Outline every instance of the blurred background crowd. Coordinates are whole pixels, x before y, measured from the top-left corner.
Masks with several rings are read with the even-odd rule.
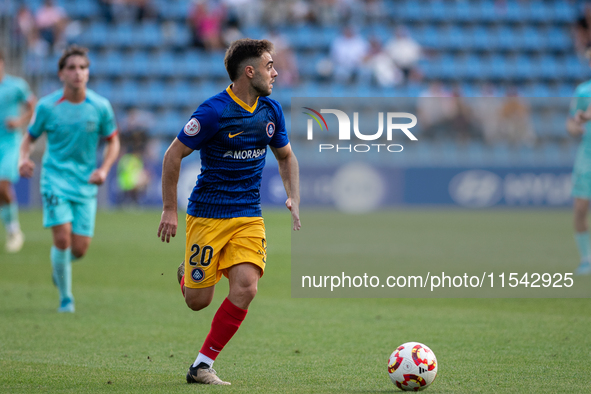
[[[234,40],[242,37],[267,38],[276,44],[275,66],[279,74],[272,97],[281,102],[289,129],[291,97],[408,97],[421,122],[416,129],[423,153],[405,165],[480,165],[486,156],[489,164],[532,164],[571,165],[577,142],[567,136],[564,125],[571,97],[577,84],[591,77],[585,53],[591,42],[591,6],[584,1],[566,0],[222,0],[7,0],[0,2],[0,21],[8,71],[25,77],[39,97],[61,87],[56,75],[59,53],[70,42],[90,47],[91,69],[90,87],[113,102],[127,156],[118,170],[124,175],[137,170],[139,163],[160,161],[163,151],[196,107],[205,99],[224,89],[229,83],[223,64],[224,49]],[[292,140],[305,139],[305,130],[292,130]],[[149,175],[141,177],[139,189],[149,187]],[[124,193],[123,199],[138,199],[135,191]],[[121,174],[118,187],[131,190]]]

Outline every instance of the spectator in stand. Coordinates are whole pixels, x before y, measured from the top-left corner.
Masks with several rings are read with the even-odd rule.
[[[143,22],[144,20],[152,18],[154,15],[154,11],[151,4],[150,0],[128,0],[128,2],[132,7],[135,15],[134,16],[135,21],[139,23]]]
[[[37,12],[35,17],[37,26],[39,30],[41,37],[47,41],[53,48],[58,50],[62,47],[65,47],[64,32],[68,22],[68,17],[64,9],[54,4],[52,0],[45,0],[43,5]]]
[[[380,23],[384,18],[386,14],[386,10],[384,8],[384,0],[365,0],[362,5],[363,7],[363,13],[365,17],[365,20],[368,25],[372,25],[376,23]]]
[[[225,47],[230,47],[231,43],[239,39],[244,38],[244,35],[240,29],[240,24],[239,20],[233,13],[228,19],[222,31],[222,40]]]
[[[370,45],[368,53],[364,60],[363,65],[365,72],[361,73],[368,84],[373,76],[378,86],[389,88],[400,84],[404,79],[403,74],[388,54],[384,51],[381,43],[377,37],[373,37],[369,41]]]
[[[291,87],[298,84],[299,80],[299,74],[296,56],[293,51],[286,38],[279,33],[277,29],[272,29],[267,39],[274,43],[275,55],[273,56],[275,69],[278,71],[277,81],[281,87]]]
[[[263,0],[263,14],[261,22],[268,26],[284,26],[288,22],[290,15],[290,0]]]
[[[26,47],[28,54],[38,58],[43,58],[47,56],[50,50],[49,45],[46,41],[42,39],[36,24],[35,18],[29,8],[23,4],[19,9],[17,15],[17,20],[18,30],[26,42]],[[38,66],[36,63],[29,63],[28,67],[32,70]]]
[[[585,55],[586,51],[591,45],[591,30],[589,27],[591,24],[591,5],[584,5],[583,12],[574,24],[573,29],[574,45],[577,52],[582,59]]]
[[[449,129],[451,133],[451,137],[460,143],[465,143],[471,141],[482,141],[482,132],[476,125],[474,122],[475,118],[471,108],[464,102],[463,94],[459,86],[456,86],[452,93],[453,112],[450,112],[451,115],[449,125]]]
[[[121,142],[123,154],[119,160],[117,166],[117,181],[121,194],[119,197],[119,203],[125,205],[129,204],[138,205],[148,186],[150,181],[150,177],[145,165],[145,154],[148,141],[148,135],[152,124],[154,124],[154,116],[149,112],[135,108],[130,110],[126,118],[122,123]]]
[[[25,4],[21,4],[17,13],[17,23],[19,30],[20,34],[24,37],[28,47],[32,47],[36,41],[36,37],[38,37],[38,32],[34,16],[30,10]]]
[[[226,10],[228,22],[233,23],[232,21],[236,21],[239,28],[254,26],[259,25],[261,17],[263,13],[263,8],[262,0],[221,0]]]
[[[114,18],[117,21],[132,21],[137,23],[141,23],[146,19],[154,17],[155,13],[152,7],[150,0],[98,0],[103,16],[108,23],[112,22]]]
[[[501,104],[501,98],[496,97],[494,85],[491,83],[484,83],[481,89],[480,95],[472,101],[471,106],[474,112],[474,119],[482,132],[485,142],[492,145],[497,142],[498,122],[499,121],[498,116]]]
[[[224,5],[214,0],[196,0],[193,4],[189,13],[188,22],[191,29],[194,47],[202,47],[209,51],[218,50],[223,48],[222,41],[222,27],[225,16],[225,10]]]
[[[385,44],[385,50],[402,71],[406,81],[413,78],[414,71],[417,64],[421,57],[421,46],[414,40],[410,36],[406,28],[402,27],[398,27],[395,31],[395,36]]]
[[[532,146],[536,139],[531,120],[531,112],[528,103],[520,98],[515,88],[510,88],[507,93],[507,97],[501,105],[498,116],[498,131],[497,133],[499,140],[508,142],[513,145],[521,145]]]
[[[333,75],[336,81],[342,83],[349,83],[353,75],[358,75],[369,50],[369,46],[366,40],[356,33],[352,27],[348,26],[343,29],[341,35],[334,40],[331,46],[330,55],[333,68]]]
[[[427,90],[423,92],[417,102],[417,116],[418,124],[421,128],[422,135],[427,138],[437,139],[450,137],[448,126],[455,113],[456,106],[451,94],[446,90],[440,82],[436,81],[430,84]]]
[[[113,23],[114,19],[113,11],[112,6],[114,0],[97,0],[97,3],[101,12],[102,16],[106,22],[110,24]]]

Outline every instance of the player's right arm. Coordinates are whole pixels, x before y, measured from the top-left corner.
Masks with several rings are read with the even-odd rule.
[[[29,87],[25,80],[19,80],[18,87],[19,97],[19,101],[21,104],[21,113],[18,117],[10,118],[6,119],[6,126],[9,130],[14,131],[19,130],[30,122],[37,100],[35,95],[31,92]]]
[[[158,230],[158,237],[160,237],[162,242],[170,242],[170,236],[175,237],[178,224],[177,203],[177,187],[180,171],[182,159],[194,151],[185,145],[176,137],[165,153],[163,161],[162,178],[162,187],[163,209],[160,224]]]
[[[34,141],[31,135],[27,134],[23,139],[20,147],[19,164],[19,172],[20,176],[27,178],[32,177],[35,167],[35,163],[30,159],[30,155]]]
[[[24,177],[29,178],[32,176],[35,168],[35,163],[29,158],[32,151],[35,140],[43,133],[45,126],[45,121],[48,116],[48,113],[43,102],[40,102],[36,107],[28,132],[23,139],[20,147],[19,158],[19,174]]]
[[[585,131],[585,123],[591,120],[591,104],[584,84],[578,86],[571,103],[569,117],[567,118],[566,125],[566,129],[571,136],[578,137],[582,136]]]

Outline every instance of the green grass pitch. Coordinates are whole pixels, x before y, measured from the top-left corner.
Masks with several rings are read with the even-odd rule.
[[[213,366],[223,379],[233,382],[231,387],[209,387],[185,384],[187,366],[193,361],[206,334],[215,311],[227,293],[227,280],[220,281],[213,304],[202,312],[192,312],[184,305],[176,279],[176,269],[183,257],[184,231],[169,244],[162,244],[155,236],[160,215],[158,211],[137,212],[103,211],[98,213],[96,233],[87,257],[74,265],[73,286],[77,311],[71,315],[57,315],[57,292],[51,282],[49,257],[50,231],[42,229],[40,211],[21,212],[21,222],[27,238],[24,250],[15,256],[0,252],[0,393],[189,393],[198,392],[257,393],[385,393],[398,391],[388,378],[386,363],[391,352],[402,342],[417,341],[431,346],[439,361],[439,375],[427,393],[591,393],[591,301],[587,299],[291,299],[290,294],[290,234],[288,213],[270,211],[265,214],[268,242],[267,270],[244,324]],[[536,217],[535,240],[523,233],[523,243],[509,243],[510,253],[518,260],[539,253],[521,245],[556,245],[549,258],[560,256],[574,266],[577,262],[569,211],[490,211],[478,213],[478,221],[492,237]],[[454,232],[468,245],[472,233],[464,230],[475,217],[455,211],[430,210],[430,215],[438,222],[454,217],[454,225],[445,231]],[[412,229],[417,214],[425,221],[425,214],[414,211],[389,211],[393,224]],[[450,248],[447,241],[429,232],[422,238],[433,250]]]

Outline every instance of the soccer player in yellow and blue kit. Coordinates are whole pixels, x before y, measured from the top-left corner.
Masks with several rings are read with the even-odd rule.
[[[86,88],[89,75],[89,61],[86,48],[73,46],[65,50],[58,62],[59,76],[64,88],[40,99],[27,135],[21,146],[19,169],[22,176],[31,177],[35,166],[29,158],[33,142],[45,132],[47,136],[47,145],[43,158],[41,174],[41,192],[43,200],[43,225],[52,229],[53,243],[50,254],[54,282],[59,291],[60,301],[58,312],[74,312],[74,300],[71,288],[71,261],[85,255],[94,233],[97,187],[103,184],[111,167],[117,158],[120,144],[112,108],[108,100]],[[106,141],[105,153],[101,166],[97,168],[96,154],[101,137]]]
[[[214,316],[210,330],[196,359],[189,369],[186,378],[188,383],[226,385],[230,383],[221,380],[212,368],[213,361],[236,332],[247,314],[247,310],[257,291],[258,280],[264,273],[266,262],[266,239],[260,204],[260,185],[268,145],[278,160],[279,169],[288,197],[286,205],[291,212],[294,231],[299,229],[299,181],[297,161],[288,140],[283,112],[279,103],[269,98],[277,73],[273,66],[273,44],[266,40],[241,39],[232,43],[226,53],[224,62],[232,84],[225,90],[201,104],[167,150],[163,163],[162,185],[163,195],[163,211],[158,233],[163,241],[169,242],[171,236],[175,237],[177,226],[177,187],[181,160],[195,150],[200,150],[202,169],[188,202],[185,259],[178,272],[184,272],[179,279],[186,303],[195,312],[211,304],[216,284],[224,274],[229,279],[229,294]]]
[[[21,249],[24,241],[24,236],[20,228],[18,217],[18,207],[13,186],[18,180],[18,166],[19,148],[22,136],[21,129],[28,124],[32,114],[36,99],[30,90],[26,81],[20,78],[5,74],[4,54],[0,51],[0,220],[6,228],[6,243],[5,248],[8,253],[16,253]]]
[[[587,122],[591,119],[591,80],[578,85],[571,103],[570,114],[567,120],[567,129],[570,134],[577,137],[583,137],[577,152],[572,176],[573,186],[572,194],[574,198],[574,219],[575,237],[580,256],[580,264],[575,273],[581,275],[591,274],[591,242],[589,236],[587,217],[589,202],[591,198],[591,124]],[[591,55],[591,49],[586,53]]]

